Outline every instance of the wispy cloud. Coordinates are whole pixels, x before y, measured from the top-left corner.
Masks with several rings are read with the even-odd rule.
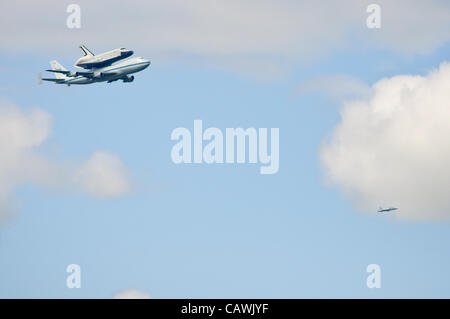
[[[369,96],[371,92],[371,88],[366,84],[360,80],[351,76],[345,75],[322,75],[304,81],[297,86],[297,93],[300,95],[315,93],[325,94],[337,102],[342,102],[343,100],[365,98]]]
[[[27,110],[23,110],[8,100],[0,98],[0,219],[6,215],[14,190],[21,184],[30,183],[56,189],[79,189],[93,195],[102,197],[123,195],[131,189],[130,182],[126,171],[118,156],[104,152],[95,152],[90,159],[74,165],[68,161],[59,161],[53,160],[41,154],[40,148],[50,136],[52,119],[49,113],[37,107]]]
[[[150,299],[151,297],[150,293],[142,291],[135,289],[127,289],[129,290],[124,290],[117,293],[112,297],[115,299]]]
[[[74,175],[74,182],[85,190],[94,195],[99,197],[118,196],[127,193],[132,189],[129,181],[127,169],[126,169],[117,155],[111,154],[101,151],[97,151],[77,169]]]

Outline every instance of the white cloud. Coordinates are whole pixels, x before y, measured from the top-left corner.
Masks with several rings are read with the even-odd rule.
[[[339,187],[362,210],[374,212],[379,205],[391,205],[401,208],[397,215],[399,219],[422,220],[435,220],[450,219],[450,197],[448,192],[450,187],[450,63],[442,63],[440,68],[425,76],[402,75],[380,80],[373,87],[373,96],[362,100],[345,103],[341,111],[341,121],[324,144],[320,154],[327,178],[330,183]]]
[[[424,1],[400,0],[395,1],[383,0],[376,1],[381,5],[382,29],[370,30],[366,27],[367,7],[373,0],[325,1],[227,0],[206,0],[188,1],[180,0],[128,1],[125,10],[122,1],[92,1],[80,0],[75,2],[81,6],[81,29],[70,29],[66,27],[66,10],[67,2],[10,0],[0,2],[0,37],[6,45],[2,52],[26,51],[36,53],[44,51],[53,58],[69,53],[69,61],[78,57],[77,45],[83,43],[97,52],[120,46],[134,48],[138,54],[145,55],[158,62],[187,60],[212,64],[224,68],[274,73],[281,68],[289,69],[293,62],[305,62],[324,55],[331,49],[344,47],[355,43],[376,48],[384,48],[410,54],[427,52],[450,40],[450,2],[437,0]]]
[[[324,93],[333,99],[339,102],[345,100],[357,98],[367,97],[370,95],[371,91],[370,87],[366,84],[358,79],[347,75],[323,75],[308,79],[299,84],[297,88],[297,93],[301,95],[312,93]]]
[[[129,180],[127,171],[117,155],[110,154],[102,151],[97,151],[86,161],[82,164],[76,172],[74,178],[76,184],[79,185],[90,193],[99,197],[110,196],[115,196],[124,194],[130,191],[131,187]]]
[[[151,297],[150,293],[141,291],[134,289],[129,289],[117,293],[112,297],[115,299],[150,299]]]
[[[21,109],[8,100],[0,98],[0,219],[6,217],[14,190],[21,184],[29,183],[54,188],[78,188],[94,195],[109,196],[117,196],[129,191],[130,185],[125,169],[117,156],[102,152],[96,152],[92,157],[77,168],[64,162],[56,161],[50,159],[41,154],[40,147],[50,137],[52,119],[49,113],[37,107],[27,110]]]

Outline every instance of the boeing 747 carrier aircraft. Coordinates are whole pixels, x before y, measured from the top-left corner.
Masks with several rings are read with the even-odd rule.
[[[65,84],[69,86],[73,84],[89,84],[99,82],[111,82],[121,80],[124,82],[132,82],[134,79],[133,73],[140,72],[149,66],[151,62],[141,57],[127,59],[113,64],[121,56],[119,60],[123,59],[122,54],[124,51],[126,56],[133,54],[133,51],[124,49],[116,49],[97,56],[103,58],[94,60],[94,55],[82,45],[83,52],[86,50],[90,53],[85,55],[89,58],[82,61],[83,57],[77,61],[76,66],[81,66],[86,67],[89,71],[70,71],[65,68],[55,60],[50,61],[51,69],[45,71],[55,73],[55,78],[43,78],[40,72],[38,76],[39,84],[43,81],[49,81],[58,84]]]

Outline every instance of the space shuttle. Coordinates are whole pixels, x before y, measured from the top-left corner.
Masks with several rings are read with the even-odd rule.
[[[120,48],[96,55],[94,55],[86,46],[82,45],[80,47],[84,55],[84,56],[78,59],[74,66],[78,68],[89,69],[106,67],[118,61],[126,58],[133,55],[134,51],[124,48]]]

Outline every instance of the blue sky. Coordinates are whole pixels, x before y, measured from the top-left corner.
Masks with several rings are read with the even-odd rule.
[[[350,31],[343,36],[354,40],[322,47],[317,58],[289,57],[283,52],[272,58],[283,65],[279,74],[264,74],[267,55],[257,70],[239,70],[240,56],[231,56],[234,64],[229,66],[210,51],[196,55],[180,44],[179,52],[165,59],[163,51],[174,52],[174,48],[146,46],[151,38],[122,38],[96,46],[95,37],[101,37],[104,31],[84,29],[93,34],[86,45],[96,53],[123,46],[135,49],[135,54],[152,60],[151,67],[136,75],[133,83],[99,83],[87,86],[36,85],[36,73],[48,68],[48,61],[55,58],[69,69],[79,56],[78,48],[66,41],[52,53],[52,48],[17,43],[11,48],[2,48],[0,56],[0,95],[25,112],[35,105],[52,117],[51,134],[35,151],[53,161],[82,161],[98,150],[116,154],[128,172],[132,190],[123,195],[99,198],[79,189],[61,189],[31,182],[18,183],[8,195],[11,217],[0,225],[0,298],[109,298],[120,291],[131,289],[148,292],[155,298],[411,298],[450,298],[449,251],[450,230],[448,221],[422,219],[418,221],[377,214],[360,208],[338,185],[330,187],[325,181],[326,171],[320,161],[321,144],[341,120],[339,112],[342,102],[330,97],[326,86],[305,94],[298,94],[298,85],[311,78],[329,75],[347,75],[370,87],[381,79],[401,74],[425,75],[448,59],[450,48],[449,38],[444,34],[434,47],[424,42],[421,49],[404,52],[394,47],[367,43]],[[204,127],[233,128],[280,128],[280,169],[276,175],[259,175],[259,164],[174,164],[170,158],[172,130],[178,127],[192,128],[195,119],[202,119]],[[369,289],[366,285],[368,264],[379,264],[382,272],[382,289]],[[77,263],[81,268],[81,289],[66,288],[66,266]],[[51,35],[39,34],[46,43],[51,43]],[[65,38],[78,30],[63,30]],[[363,11],[361,18],[363,25],[367,14]]]

